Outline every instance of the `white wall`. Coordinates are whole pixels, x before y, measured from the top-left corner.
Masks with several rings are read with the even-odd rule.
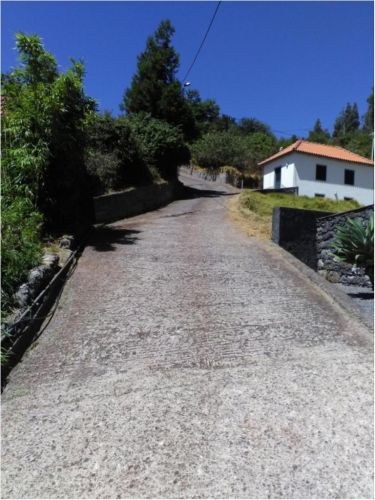
[[[297,184],[299,188],[299,195],[304,195],[314,197],[317,193],[326,195],[324,197],[335,199],[335,198],[342,199],[345,197],[353,198],[363,205],[368,205],[373,203],[374,189],[374,169],[370,166],[363,165],[326,158],[297,153],[298,159],[296,163],[296,170]],[[317,164],[326,165],[327,169],[326,181],[319,181],[315,179]],[[354,170],[354,186],[344,184],[345,169]]]
[[[264,166],[263,189],[274,188],[275,177],[274,172],[275,168],[281,166],[281,187],[293,187],[297,186],[300,189],[298,194],[313,197],[317,194],[324,194],[326,198],[339,199],[344,199],[344,197],[352,198],[364,205],[368,205],[374,203],[374,169],[370,166],[363,165],[300,153],[293,152],[283,157],[277,159]],[[327,169],[327,174],[326,181],[319,181],[315,179],[317,164],[326,165]],[[345,169],[354,170],[355,173],[354,186],[344,184]]]
[[[294,187],[296,182],[295,175],[295,168],[294,164],[290,162],[290,159],[286,157],[281,158],[277,159],[264,166],[263,173],[263,189],[269,189],[275,187],[275,176],[274,171],[276,167],[281,167],[281,188]]]

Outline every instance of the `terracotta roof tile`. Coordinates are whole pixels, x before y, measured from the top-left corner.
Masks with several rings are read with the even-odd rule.
[[[297,152],[341,160],[347,162],[365,164],[363,165],[374,166],[374,162],[364,157],[337,146],[328,145],[316,143],[304,140],[299,140],[268,158],[257,164],[261,166],[271,161],[292,152]]]

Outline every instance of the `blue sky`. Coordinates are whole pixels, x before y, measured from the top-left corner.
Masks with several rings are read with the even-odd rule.
[[[270,124],[273,130],[303,136],[319,116],[325,127],[332,129],[335,118],[347,102],[357,102],[361,115],[366,111],[366,100],[373,84],[373,2],[226,2],[222,3],[205,45],[188,79],[200,91],[202,98],[215,98],[223,112],[236,117],[253,116]],[[135,71],[137,54],[143,50],[147,36],[152,34],[161,20],[169,17],[176,29],[173,43],[180,56],[180,79],[183,77],[193,58],[216,6],[216,2],[8,2],[2,1],[2,71],[6,71],[16,64],[14,32],[36,33],[43,38],[46,48],[55,55],[62,68],[67,67],[70,56],[84,59],[86,66],[86,92],[97,100],[101,110],[112,110],[116,115],[124,89],[128,86]]]

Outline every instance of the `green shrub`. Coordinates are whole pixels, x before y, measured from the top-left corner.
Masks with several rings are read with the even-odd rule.
[[[235,130],[228,130],[230,131],[214,132],[208,133],[191,146],[192,157],[194,162],[202,167],[213,169],[229,165],[242,171],[259,175],[258,162],[275,152],[275,146],[276,142],[274,137],[264,133],[258,132],[246,135]]]
[[[35,210],[31,202],[27,198],[21,197],[17,197],[11,201],[6,196],[2,204],[2,238],[1,243],[2,265],[2,284],[1,289],[2,313],[8,313],[14,304],[14,300],[13,295],[18,285],[25,280],[30,269],[38,264],[41,256],[42,248],[40,240],[40,231],[42,220],[42,216],[39,212]]]
[[[143,114],[132,115],[127,118],[129,124],[134,138],[138,145],[143,159],[153,175],[154,176],[159,176],[167,180],[172,180],[177,178],[177,170],[178,166],[189,163],[190,159],[190,152],[184,141],[181,131],[177,128],[163,121],[152,118],[150,114]]]
[[[86,157],[86,166],[89,176],[91,184],[91,189],[94,195],[99,195],[109,191],[121,189],[125,184],[124,177],[119,159],[115,153],[105,153],[93,150],[88,150]]]
[[[374,220],[372,216],[368,222],[364,224],[361,219],[357,218],[354,219],[348,218],[345,223],[337,228],[334,240],[332,244],[333,253],[336,259],[359,267],[363,267],[366,273],[370,278],[373,288],[374,286]]]
[[[83,90],[83,65],[72,60],[72,66],[63,73],[58,72],[56,59],[45,50],[38,36],[18,34],[15,42],[19,53],[20,65],[11,73],[2,75],[2,94],[4,101],[1,136],[2,140],[2,167],[1,171],[2,193],[2,311],[7,314],[13,305],[13,293],[26,277],[29,270],[38,264],[42,250],[40,241],[42,233],[50,232],[73,231],[90,221],[91,211],[91,194],[88,189],[88,180],[84,165],[85,133],[85,118],[94,108],[94,102],[86,97]]]
[[[204,168],[217,169],[226,165],[241,169],[245,168],[247,160],[246,151],[243,137],[235,133],[227,132],[213,132],[205,135],[191,146],[191,151],[193,162]]]
[[[88,149],[86,157],[86,163],[94,193],[99,194],[113,190],[119,190],[125,187],[152,183],[153,177],[147,165],[142,156],[137,140],[136,140],[126,117],[115,118],[109,115],[92,115],[87,125],[88,141]]]
[[[53,231],[75,230],[78,226],[89,223],[92,215],[91,194],[87,188],[88,184],[84,163],[85,137],[85,118],[94,108],[94,102],[85,95],[83,89],[83,67],[81,63],[72,60],[72,65],[63,73],[58,72],[56,59],[45,50],[38,36],[18,34],[16,38],[16,45],[19,52],[20,65],[12,72],[2,76],[2,93],[5,99],[5,110],[2,127],[3,149],[3,166],[7,180],[12,187],[12,192],[23,190],[24,195],[29,198],[44,217],[44,226]]]

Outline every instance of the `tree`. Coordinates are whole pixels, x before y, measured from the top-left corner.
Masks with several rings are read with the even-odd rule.
[[[246,167],[248,159],[244,139],[237,133],[225,131],[209,132],[191,146],[192,156],[194,162],[201,167],[205,168],[214,169],[225,166],[230,166],[242,169]]]
[[[309,133],[308,140],[311,141],[323,144],[328,144],[328,143],[330,139],[330,135],[327,129],[323,129],[321,123],[320,119],[317,119],[313,128]]]
[[[78,227],[88,223],[92,215],[91,193],[87,190],[87,180],[84,162],[84,153],[86,141],[85,122],[87,115],[95,109],[95,102],[84,94],[83,85],[84,68],[82,63],[71,59],[71,65],[65,73],[58,72],[55,58],[45,50],[39,37],[35,35],[29,36],[19,33],[16,37],[16,46],[20,55],[20,66],[2,78],[2,90],[6,103],[6,112],[4,116],[4,180],[23,196],[26,190],[29,197],[44,216],[44,223],[50,231],[65,230],[75,231]]]
[[[85,95],[83,89],[83,64],[74,60],[66,72],[58,72],[56,59],[45,50],[39,36],[16,34],[16,47],[19,53],[20,65],[12,72],[2,75],[2,93],[5,103],[5,110],[2,117],[2,272],[2,309],[9,310],[13,303],[13,293],[32,267],[38,263],[41,251],[40,237],[43,232],[60,233],[64,231],[78,232],[91,221],[92,199],[89,190],[84,162],[85,134],[85,120],[95,107],[94,102]]]
[[[138,57],[137,71],[132,80],[131,86],[126,90],[120,108],[128,114],[132,114],[141,112],[148,113],[154,118],[164,120],[175,126],[180,126],[186,139],[193,139],[197,134],[193,114],[184,96],[182,84],[177,80],[176,75],[179,65],[179,57],[171,43],[172,37],[175,31],[169,20],[161,22],[155,33],[147,39],[146,48]]]
[[[237,129],[237,126],[236,119],[226,114],[222,114],[212,122],[210,129],[212,132],[217,131],[233,131]]]
[[[248,160],[248,167],[252,173],[259,175],[261,174],[261,169],[259,169],[258,164],[260,162],[273,154],[277,151],[277,143],[276,139],[272,134],[268,134],[263,132],[257,132],[245,137],[245,141],[246,149]]]
[[[286,138],[282,137],[278,139],[277,144],[277,150],[285,148],[294,143],[299,139],[294,133],[290,138]]]
[[[143,159],[151,172],[157,172],[161,178],[168,180],[177,180],[177,167],[190,162],[190,152],[183,139],[181,131],[177,128],[163,121],[155,119],[150,115],[141,113],[132,115],[127,118],[130,128],[140,150]]]
[[[372,142],[373,140],[372,135],[367,133],[362,130],[359,130],[349,138],[349,141],[345,145],[346,149],[362,156],[369,158],[371,157],[372,147]]]
[[[239,122],[238,126],[240,131],[245,134],[261,133],[269,135],[272,135],[270,128],[268,125],[255,118],[242,118]]]
[[[347,136],[355,132],[359,129],[360,124],[358,108],[355,102],[352,106],[349,102],[344,109],[339,115],[336,119],[334,126],[333,137],[338,138]]]
[[[218,104],[212,99],[202,100],[198,91],[191,89],[186,94],[186,98],[188,103],[190,107],[200,134],[207,132],[211,124],[215,122],[219,118],[220,114],[220,109]]]
[[[374,88],[372,88],[372,92],[368,99],[367,98],[368,108],[364,116],[364,121],[363,130],[369,133],[373,133],[374,131]]]

